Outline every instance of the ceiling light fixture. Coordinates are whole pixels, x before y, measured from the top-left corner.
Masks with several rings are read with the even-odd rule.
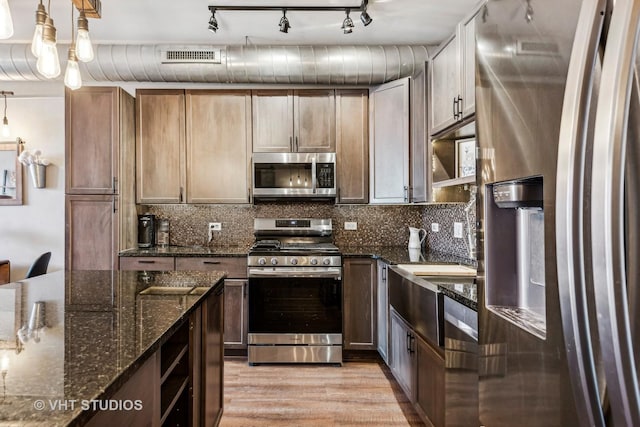
[[[7,115],[7,96],[9,95],[11,96],[15,94],[11,91],[1,91],[0,93],[4,98],[4,115],[2,127],[2,136],[6,138],[10,136],[11,132],[10,131]]]
[[[76,50],[77,58],[83,62],[91,62],[94,58],[94,53],[89,34],[88,21],[83,8],[79,13],[77,24]]]
[[[36,13],[36,24],[32,41],[31,47],[31,51],[36,58],[39,57],[42,48],[43,36],[43,32],[44,24],[48,15],[42,2],[42,0],[40,0]]]
[[[210,9],[211,11],[211,16],[208,23],[208,30],[214,33],[217,32],[218,28],[218,23],[215,17],[215,9]]]
[[[0,0],[0,39],[7,39],[11,37],[14,32],[13,23],[11,13],[8,2],[8,0]]]
[[[53,21],[50,16],[47,16],[43,29],[43,41],[41,51],[36,64],[39,72],[46,78],[50,79],[59,76],[61,71],[60,66],[56,43],[56,34],[57,32]]]
[[[354,26],[354,24],[352,20],[349,15],[350,15],[350,10],[346,8],[346,17],[343,22],[341,29],[342,29],[344,34],[348,34],[352,33]]]
[[[286,8],[282,10],[284,16],[280,19],[279,24],[279,31],[283,33],[288,33],[289,28],[291,28],[289,21],[286,16]]]
[[[76,47],[74,39],[74,19],[73,6],[71,9],[71,43],[68,52],[68,57],[64,80],[65,84],[69,89],[74,90],[79,89],[82,85],[82,79],[78,63],[78,59],[76,55]]]
[[[527,4],[525,14],[525,20],[527,23],[531,23],[533,19],[534,11],[530,1],[531,0],[527,0],[526,2]]]
[[[347,12],[347,17],[343,22],[343,29],[346,34],[351,33],[354,27],[352,19],[348,16],[350,11],[361,11],[360,19],[365,26],[368,26],[373,20],[367,12],[368,0],[361,0],[360,4],[336,6],[292,6],[288,5],[280,6],[248,6],[226,5],[211,5],[207,7],[211,14],[209,21],[209,30],[215,33],[218,28],[217,21],[214,15],[216,11],[282,11],[283,15],[279,22],[279,30],[284,33],[287,33],[291,26],[286,16],[286,11],[302,11],[311,12],[340,11]]]

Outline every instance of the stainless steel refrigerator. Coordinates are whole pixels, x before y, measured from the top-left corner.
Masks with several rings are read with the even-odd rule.
[[[639,370],[640,366],[640,218],[640,57],[638,43],[640,0],[568,0],[489,0],[477,19],[476,123],[477,127],[479,342],[479,422],[486,426],[605,426],[640,426]]]

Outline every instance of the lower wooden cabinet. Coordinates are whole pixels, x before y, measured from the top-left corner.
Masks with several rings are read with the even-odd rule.
[[[370,258],[345,258],[343,268],[343,346],[345,350],[377,350],[377,306],[376,291],[377,265],[375,260]]]
[[[411,333],[411,327],[391,308],[390,325],[391,332],[390,351],[390,360],[391,358],[390,368],[394,376],[411,402],[414,402],[414,388],[416,365],[416,359],[411,351],[410,343]]]
[[[225,314],[224,325],[224,341],[225,349],[247,349],[248,298],[247,300],[248,282],[244,279],[225,279],[224,304],[224,310]]]

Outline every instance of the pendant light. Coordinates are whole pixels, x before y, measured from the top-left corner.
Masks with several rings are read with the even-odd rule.
[[[0,0],[0,39],[8,39],[13,35],[14,31],[12,18],[8,2],[8,0]]]
[[[47,15],[43,30],[43,42],[41,51],[36,64],[39,72],[46,78],[54,78],[60,75],[61,70],[56,43],[56,31],[53,20]]]
[[[2,133],[2,137],[8,138],[11,134],[8,121],[7,114],[7,95],[13,95],[14,93],[10,91],[1,91],[0,93],[4,98],[4,114],[1,135]]]
[[[31,51],[35,57],[39,57],[42,48],[44,24],[48,15],[43,4],[41,0],[37,8],[36,15],[36,24],[33,37],[31,47]]]
[[[82,85],[82,79],[78,63],[78,59],[76,55],[76,47],[74,39],[73,7],[72,6],[71,21],[71,44],[68,51],[68,57],[64,80],[65,86],[72,90],[79,89]]]
[[[76,51],[77,57],[80,61],[89,62],[94,59],[94,53],[91,41],[89,36],[88,21],[85,14],[84,9],[80,10],[77,22],[77,26]]]

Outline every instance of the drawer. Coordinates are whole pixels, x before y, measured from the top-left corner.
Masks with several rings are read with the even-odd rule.
[[[175,268],[175,262],[173,257],[120,257],[120,270],[136,270],[159,271],[173,271]]]
[[[228,278],[247,278],[247,263],[246,258],[242,257],[180,257],[176,259],[175,266],[178,271],[190,270],[195,271],[226,271]]]

